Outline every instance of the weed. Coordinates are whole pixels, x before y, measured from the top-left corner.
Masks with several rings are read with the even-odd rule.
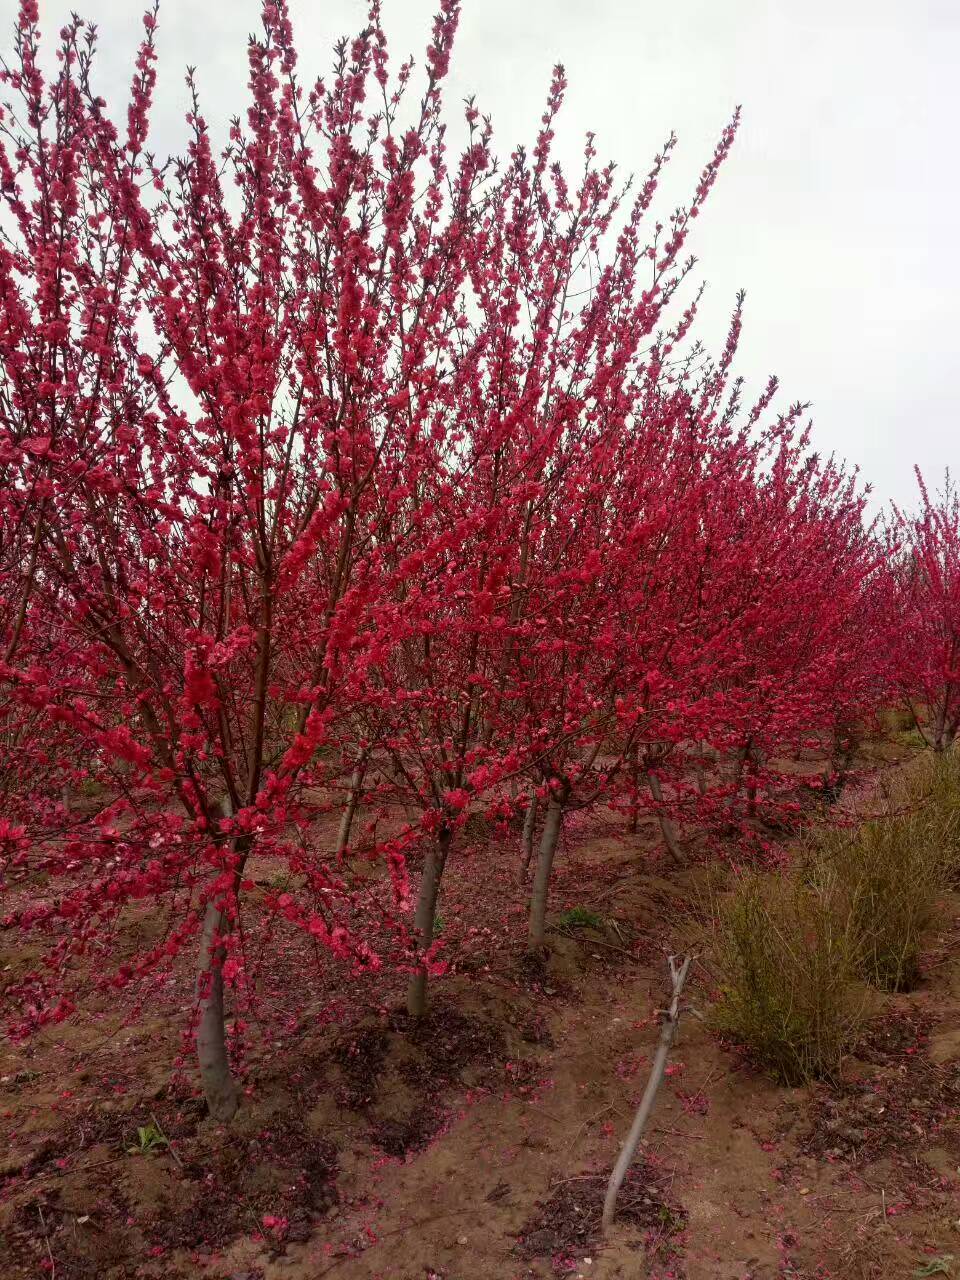
[[[932,1259],[917,1268],[912,1275],[916,1277],[930,1277],[938,1275],[953,1276],[953,1265],[955,1258],[953,1254],[947,1254]]]
[[[945,882],[960,886],[960,752],[955,750],[938,754],[927,752],[901,775],[897,786],[893,788],[890,797],[891,802],[916,811],[923,826],[925,837],[942,872]]]
[[[583,906],[576,906],[562,913],[558,920],[558,925],[561,929],[586,928],[601,929],[603,925],[603,918],[595,912]]]
[[[169,1148],[169,1141],[154,1119],[146,1125],[137,1128],[137,1144],[128,1148],[128,1153],[148,1155],[159,1149]]]
[[[915,720],[912,711],[906,706],[896,705],[878,710],[877,718],[881,731],[890,736],[903,733],[916,732]]]

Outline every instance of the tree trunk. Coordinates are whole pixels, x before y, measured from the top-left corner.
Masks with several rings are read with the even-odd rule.
[[[835,728],[833,735],[833,740],[830,759],[822,772],[824,798],[834,802],[839,799],[846,785],[855,754],[856,742],[851,732],[844,733]]]
[[[632,791],[628,832],[632,835],[636,835],[638,831],[640,806],[639,801],[639,767],[638,750],[634,748],[630,756],[631,785]]]
[[[346,804],[343,811],[337,837],[336,854],[342,854],[348,846],[353,822],[359,803],[364,776],[366,771],[367,757],[368,753],[364,751],[359,755],[351,776],[350,787]]]
[[[755,818],[757,815],[757,789],[756,784],[751,775],[748,779],[746,787],[747,805],[747,813],[750,818]]]
[[[522,835],[522,863],[520,875],[521,882],[526,880],[532,858],[539,801],[538,794],[534,790],[529,797]]]
[[[197,984],[199,1015],[197,1031],[197,1057],[202,1087],[211,1117],[222,1123],[232,1119],[238,1107],[239,1092],[230,1070],[225,1033],[223,972],[224,946],[215,940],[224,933],[225,916],[212,899],[207,905],[201,937]]]
[[[748,817],[756,818],[758,812],[756,770],[763,766],[763,758],[760,749],[751,743],[747,753],[746,761],[748,768],[746,787]]]
[[[418,946],[421,953],[425,952],[432,943],[441,878],[449,851],[452,835],[451,829],[444,825],[435,840],[429,843],[425,855],[419,896],[414,921],[418,937]],[[426,1013],[427,972],[422,963],[410,979],[407,994],[407,1009],[411,1017],[420,1018]]]
[[[733,784],[738,792],[742,785],[745,765],[750,749],[750,740],[748,739],[746,744],[737,748],[734,758],[732,772],[732,776]]]
[[[728,834],[733,833],[736,829],[740,817],[739,794],[743,784],[745,767],[751,748],[751,741],[749,737],[744,744],[738,747],[733,758],[731,777],[733,792],[728,801],[728,820],[726,829]]]
[[[695,770],[698,792],[701,797],[707,794],[707,783],[705,763],[706,753],[706,743],[701,741],[698,745],[698,753],[696,757]]]
[[[948,712],[948,700],[946,696],[937,711],[932,731],[928,730],[923,734],[935,752],[939,754],[949,751],[953,744],[956,730],[955,725]]]
[[[664,798],[660,780],[656,773],[648,770],[647,775],[648,784],[653,798],[657,805],[657,819],[665,845],[674,862],[678,865],[682,865],[684,861],[682,850],[673,822],[663,810]]]
[[[528,935],[528,951],[537,952],[543,947],[545,934],[545,921],[548,890],[555,854],[561,832],[564,808],[569,791],[566,787],[559,793],[551,791],[539,849],[536,871],[531,894]]]

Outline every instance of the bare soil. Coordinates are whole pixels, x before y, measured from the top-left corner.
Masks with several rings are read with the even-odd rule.
[[[852,1280],[960,1273],[960,896],[944,900],[918,991],[882,998],[872,1030],[835,1088],[785,1089],[762,1077],[691,1015],[685,1019],[645,1149],[625,1185],[618,1224],[608,1241],[598,1231],[605,1180],[646,1080],[664,988],[664,957],[696,934],[698,906],[718,884],[715,870],[666,868],[651,823],[629,837],[622,817],[602,815],[570,823],[551,898],[554,923],[573,905],[597,912],[601,926],[553,929],[548,959],[531,963],[523,953],[523,895],[516,885],[517,840],[487,836],[493,846],[453,857],[443,889],[443,933],[451,973],[433,984],[429,1018],[412,1025],[402,1010],[400,978],[351,979],[331,969],[318,988],[294,955],[279,959],[262,991],[286,1019],[284,1036],[245,1034],[243,1106],[228,1132],[207,1120],[190,1071],[171,1073],[190,996],[186,974],[161,984],[140,1011],[103,1003],[84,1018],[3,1053],[0,1076],[0,1277],[4,1280],[124,1280],[128,1277],[227,1280],[463,1280],[558,1276],[759,1280],[775,1276]],[[713,992],[709,967],[700,963],[691,986],[689,1003],[704,1010]],[[21,967],[27,959],[8,938],[0,966]],[[151,1124],[163,1140],[142,1151],[137,1129]]]

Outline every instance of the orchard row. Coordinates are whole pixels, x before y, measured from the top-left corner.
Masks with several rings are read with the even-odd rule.
[[[377,3],[363,34],[337,46],[329,75],[312,85],[301,79],[284,0],[264,3],[262,33],[249,44],[249,100],[222,153],[214,146],[191,76],[186,154],[161,164],[149,146],[157,14],[147,14],[124,124],[114,125],[92,81],[94,38],[77,19],[62,31],[56,77],[41,73],[36,0],[22,0],[0,131],[0,731],[2,746],[0,865],[12,900],[5,926],[36,932],[50,944],[43,964],[6,990],[16,1034],[69,1015],[80,991],[133,985],[197,951],[197,1045],[211,1111],[228,1119],[237,1105],[224,1032],[225,987],[243,990],[242,912],[258,910],[316,939],[331,963],[352,969],[397,964],[410,972],[409,1012],[423,1013],[443,871],[475,814],[516,823],[533,870],[528,944],[543,945],[551,872],[565,813],[593,806],[655,814],[670,854],[680,859],[683,825],[762,844],[764,819],[791,813],[809,784],[780,766],[816,744],[829,755],[819,789],[841,786],[858,730],[883,707],[902,700],[935,747],[948,748],[958,727],[958,507],[951,493],[922,502],[921,515],[870,525],[856,475],[810,451],[802,404],[777,411],[775,379],[752,401],[734,372],[743,298],[738,299],[724,350],[714,359],[695,338],[698,294],[687,240],[735,137],[735,115],[685,206],[660,223],[651,210],[673,137],[639,184],[623,183],[588,142],[574,177],[554,159],[554,129],[566,82],[557,68],[537,139],[497,163],[490,124],[471,100],[449,132],[441,92],[458,18],[457,0],[442,0],[417,89],[411,63],[390,74]],[[376,859],[390,876],[389,909],[356,927],[357,867]],[[162,913],[172,923],[155,945],[121,956],[120,927],[134,910]],[[296,889],[250,899],[251,868],[262,859],[289,867]],[[337,811],[337,841],[317,839],[318,817]]]

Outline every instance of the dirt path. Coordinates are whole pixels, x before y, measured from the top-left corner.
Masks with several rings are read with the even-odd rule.
[[[600,1248],[596,1233],[602,1180],[588,1175],[609,1169],[641,1088],[656,1032],[651,1012],[661,989],[659,971],[643,965],[610,968],[588,933],[561,949],[560,975],[572,988],[547,1021],[554,1048],[542,1047],[524,1065],[524,1097],[508,1089],[477,1101],[466,1094],[448,1129],[420,1153],[381,1165],[365,1187],[368,1202],[273,1265],[244,1249],[230,1261],[299,1280],[330,1273],[365,1280],[572,1275],[606,1278],[652,1275],[724,1280],[781,1276],[905,1276],[960,1249],[956,1174],[960,1163],[958,1023],[960,1016],[960,971],[955,954],[934,969],[924,991],[887,1002],[875,1040],[861,1062],[851,1064],[851,1088],[834,1098],[826,1091],[784,1090],[764,1081],[723,1050],[697,1022],[688,1018],[655,1118],[648,1156],[650,1220],[619,1225],[610,1243]],[[338,1260],[337,1253],[366,1234],[368,1243],[359,1255]],[[362,1156],[353,1173],[364,1186]]]

